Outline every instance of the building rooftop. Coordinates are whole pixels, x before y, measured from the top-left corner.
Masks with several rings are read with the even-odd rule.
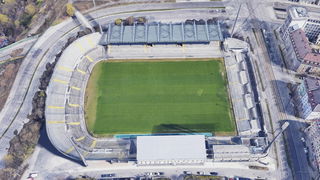
[[[222,33],[220,27],[219,22],[207,21],[201,21],[187,21],[183,23],[171,23],[167,24],[161,23],[135,23],[131,25],[119,24],[121,25],[116,25],[113,23],[107,26],[108,31],[104,33],[99,43],[103,45],[107,45],[132,44],[156,44],[179,43],[208,43],[211,41],[223,41]]]
[[[149,161],[170,160],[202,160],[206,159],[205,136],[203,135],[178,135],[174,136],[137,136],[137,161]]]
[[[289,13],[293,19],[304,18],[309,17],[308,12],[306,8],[302,7],[292,6],[294,7],[291,7],[288,9]]]
[[[319,103],[320,105],[320,79],[311,77],[309,77],[305,79],[305,83],[308,90],[309,103],[310,101],[312,108],[313,110]]]
[[[297,56],[304,61],[308,63],[320,63],[320,54],[314,51],[313,50],[310,45],[307,37],[305,33],[302,29],[298,29],[294,31],[293,30],[290,34],[290,37],[293,43],[294,48]]]

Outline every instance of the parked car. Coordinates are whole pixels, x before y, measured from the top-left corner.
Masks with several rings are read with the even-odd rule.
[[[204,175],[204,172],[202,171],[198,171],[197,174],[200,175]]]
[[[191,175],[192,173],[189,171],[184,171],[183,173],[187,175]]]
[[[36,173],[30,173],[29,176],[30,178],[34,178],[38,176],[38,174]]]
[[[217,176],[219,174],[216,172],[210,172],[210,176],[211,175]]]
[[[114,177],[116,175],[113,173],[109,174],[101,174],[101,177],[104,177],[102,178],[107,177]]]

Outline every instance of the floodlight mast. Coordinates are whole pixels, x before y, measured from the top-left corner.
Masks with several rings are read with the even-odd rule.
[[[267,151],[271,146],[274,142],[279,136],[281,134],[286,130],[289,125],[289,122],[285,122],[281,127],[280,129],[281,129],[278,133],[268,145],[264,150],[263,153],[266,153]]]
[[[241,3],[238,9],[236,18],[232,28],[231,35],[231,39],[233,37],[234,31],[236,24],[237,21],[239,16],[240,10],[242,6],[242,5]]]

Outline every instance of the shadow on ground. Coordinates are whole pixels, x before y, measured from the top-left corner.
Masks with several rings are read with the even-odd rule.
[[[152,132],[153,134],[162,133],[196,133],[207,132],[211,132],[215,129],[215,125],[212,123],[207,123],[203,124],[162,124],[154,126]]]
[[[44,124],[40,131],[40,138],[38,142],[38,144],[45,148],[46,149],[51,153],[56,156],[59,156],[74,162],[78,163],[82,165],[83,164],[79,161],[77,161],[71,158],[66,156],[56,149],[53,145],[48,137],[46,130],[46,128],[45,124]]]

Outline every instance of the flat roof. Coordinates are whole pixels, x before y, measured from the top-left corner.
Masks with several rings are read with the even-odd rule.
[[[137,136],[137,161],[147,161],[168,160],[193,160],[206,159],[205,136],[203,135],[178,135],[174,136]]]

